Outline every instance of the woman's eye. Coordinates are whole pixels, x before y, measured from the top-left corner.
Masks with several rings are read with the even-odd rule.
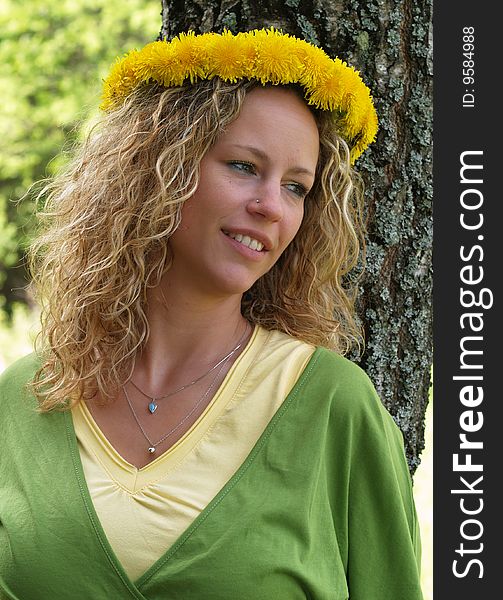
[[[228,164],[233,168],[239,171],[252,174],[255,174],[256,170],[254,165],[255,164],[246,162],[240,161],[230,161]]]
[[[306,197],[308,193],[308,191],[306,187],[301,184],[295,183],[289,183],[286,187],[290,190],[297,196],[302,199]]]

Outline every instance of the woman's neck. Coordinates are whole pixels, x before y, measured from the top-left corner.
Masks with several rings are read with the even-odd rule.
[[[134,379],[142,383],[151,390],[162,390],[176,380],[190,380],[221,359],[241,342],[241,346],[233,358],[237,356],[246,344],[252,331],[251,327],[241,314],[241,296],[215,299],[197,297],[193,294],[177,293],[171,288],[167,294],[161,285],[148,291],[147,317],[150,329],[150,336],[144,348],[135,363]]]

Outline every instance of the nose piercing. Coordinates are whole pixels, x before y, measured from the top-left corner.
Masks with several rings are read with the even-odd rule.
[[[260,199],[256,199],[256,203],[259,204],[260,203]]]

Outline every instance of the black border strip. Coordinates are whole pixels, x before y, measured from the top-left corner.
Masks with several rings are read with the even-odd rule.
[[[434,599],[454,598],[458,600],[491,597],[490,590],[498,589],[500,516],[495,513],[501,504],[498,495],[501,448],[501,390],[498,385],[499,353],[502,253],[499,241],[503,236],[499,219],[503,199],[497,187],[499,150],[501,97],[497,90],[501,84],[500,69],[495,66],[502,32],[498,29],[498,18],[488,10],[488,3],[459,1],[454,3],[437,1],[434,9],[434,395]]]

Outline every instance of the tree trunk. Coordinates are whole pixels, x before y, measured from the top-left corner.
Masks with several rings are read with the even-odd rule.
[[[181,31],[193,30],[199,32],[230,30],[234,32],[274,26],[322,47],[330,55],[346,60],[358,70],[372,91],[380,123],[378,141],[356,162],[365,182],[368,217],[367,271],[362,286],[359,311],[366,333],[366,348],[360,362],[374,383],[382,400],[403,432],[410,469],[415,472],[424,443],[424,416],[428,400],[432,359],[432,275],[431,258],[432,236],[432,63],[430,37],[432,26],[432,0],[283,0],[222,0],[163,0],[163,19],[160,37],[170,39]]]

